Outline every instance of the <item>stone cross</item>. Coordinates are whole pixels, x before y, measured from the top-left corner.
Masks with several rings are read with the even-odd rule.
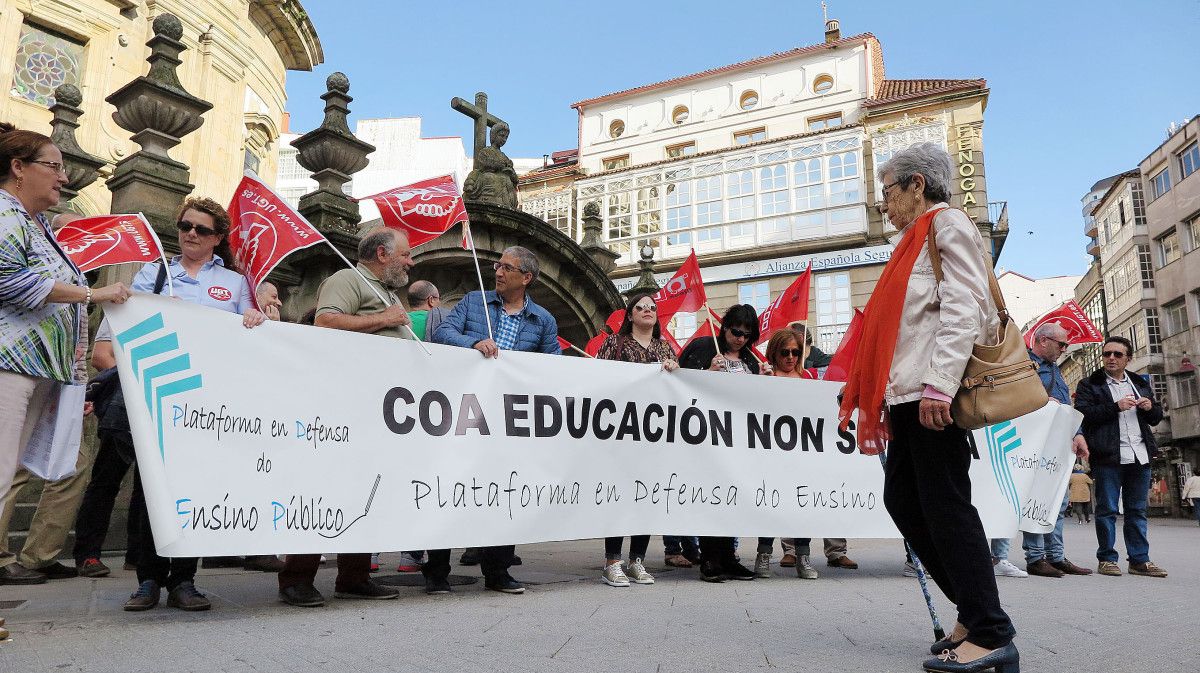
[[[477,156],[480,150],[487,145],[487,128],[504,121],[487,111],[487,95],[483,92],[477,92],[474,105],[460,97],[454,97],[450,104],[453,109],[473,119],[474,123],[473,146],[473,157]]]

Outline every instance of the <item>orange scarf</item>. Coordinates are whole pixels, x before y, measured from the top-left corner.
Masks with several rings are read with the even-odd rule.
[[[914,264],[926,242],[934,218],[942,208],[925,213],[909,226],[884,269],[864,311],[863,332],[851,365],[839,410],[840,428],[846,430],[852,413],[858,409],[857,436],[860,453],[876,456],[885,449],[884,441],[890,438],[884,415],[884,393],[890,377],[890,372],[906,298],[908,283]]]

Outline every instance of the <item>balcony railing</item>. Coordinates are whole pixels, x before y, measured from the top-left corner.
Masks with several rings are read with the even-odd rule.
[[[997,201],[995,202],[988,202],[988,210],[989,220],[994,226],[994,230],[999,231],[1003,231],[1008,229],[1008,224],[1007,201]]]

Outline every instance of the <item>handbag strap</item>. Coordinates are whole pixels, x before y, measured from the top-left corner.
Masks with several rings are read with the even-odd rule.
[[[1009,321],[1010,316],[992,265],[986,264],[988,275],[990,294],[997,308],[997,313],[1001,320],[1002,327]],[[941,264],[940,254],[936,246],[936,229],[931,221],[927,241],[928,254],[934,273],[936,281],[940,284],[944,279]]]

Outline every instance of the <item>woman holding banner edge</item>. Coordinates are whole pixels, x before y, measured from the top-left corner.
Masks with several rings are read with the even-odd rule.
[[[679,368],[675,353],[661,336],[661,328],[657,313],[657,304],[650,293],[636,293],[629,298],[624,317],[617,333],[608,337],[599,349],[595,358],[643,364],[660,364],[664,371],[671,372]],[[631,535],[630,543],[628,573],[623,569],[621,560],[623,536],[605,538],[605,565],[601,578],[606,584],[616,587],[629,587],[630,583],[653,584],[655,578],[644,568],[643,561],[649,543],[650,535]]]
[[[841,428],[846,429],[855,411],[859,450],[868,455],[879,454],[887,443],[883,502],[893,520],[942,591],[958,607],[958,620],[950,636],[930,648],[937,656],[924,662],[925,671],[1019,673],[1019,654],[1012,642],[1015,629],[1000,603],[987,540],[979,515],[971,501],[971,448],[967,431],[955,425],[950,406],[976,341],[995,342],[999,320],[988,289],[991,260],[976,226],[963,211],[947,207],[954,173],[951,157],[934,143],[922,143],[898,152],[877,170],[882,188],[881,210],[902,235],[866,307],[861,344],[854,357],[840,403]],[[934,245],[941,258],[943,281],[936,280],[928,251]]]
[[[59,203],[61,188],[68,182],[61,152],[47,136],[0,122],[0,502],[6,498],[24,451],[37,425],[62,422],[56,401],[66,402],[74,391],[83,387],[68,385],[86,382],[87,306],[93,303],[124,302],[131,294],[122,282],[96,289],[88,287],[86,279],[55,239],[45,211]],[[14,560],[0,568],[0,584],[30,584],[46,582],[46,575],[25,569]],[[83,424],[83,394],[78,395],[78,407],[61,410]],[[0,619],[0,640],[8,637]]]
[[[266,315],[254,308],[246,278],[239,272],[227,239],[231,224],[228,214],[220,204],[209,198],[191,197],[184,201],[177,219],[178,243],[181,254],[172,258],[166,267],[160,262],[147,263],[134,278],[132,290],[144,292],[158,292],[170,276],[174,296],[185,301],[241,315],[245,328],[257,327],[266,321]],[[139,512],[144,537],[137,566],[138,588],[124,605],[125,611],[143,611],[157,607],[163,587],[168,590],[167,605],[187,611],[209,610],[212,602],[195,588],[194,580],[198,563],[197,558],[165,558],[158,555],[147,509]],[[135,475],[135,488],[140,490],[142,486],[140,471]]]

